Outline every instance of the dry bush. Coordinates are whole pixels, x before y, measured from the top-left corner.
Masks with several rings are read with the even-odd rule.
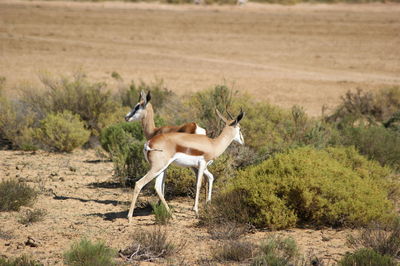
[[[231,221],[233,222],[226,222],[214,224],[209,224],[208,229],[208,233],[210,234],[211,238],[211,239],[218,240],[235,240],[239,238],[241,236],[247,233],[252,228],[250,225],[235,223],[237,222]]]
[[[166,230],[163,230],[159,227],[152,230],[139,230],[133,234],[134,239],[131,245],[125,249],[119,252],[120,256],[124,258],[127,261],[154,261],[160,258],[165,258],[173,255],[180,251],[184,247],[184,243],[176,244],[169,240]]]
[[[21,183],[15,180],[4,180],[0,182],[0,211],[18,211],[21,206],[31,206],[38,195],[38,192],[29,186],[24,183]]]
[[[396,219],[391,223],[382,225],[378,223],[374,223],[363,229],[361,231],[358,236],[349,236],[348,242],[352,247],[357,248],[366,248],[371,249],[383,255],[387,255],[398,258],[400,257],[400,219]]]
[[[22,224],[27,225],[41,221],[42,221],[47,214],[47,211],[44,209],[38,209],[30,210],[32,209],[28,209],[24,211],[24,212],[20,217],[18,221]]]
[[[214,259],[221,262],[233,261],[236,262],[250,262],[253,257],[254,257],[255,247],[252,243],[248,242],[240,241],[229,241],[224,243],[220,246],[216,248],[212,251]]]

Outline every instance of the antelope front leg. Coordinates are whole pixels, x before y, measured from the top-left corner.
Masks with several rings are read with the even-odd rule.
[[[205,169],[206,165],[205,161],[200,161],[199,163],[198,174],[197,178],[196,191],[195,202],[193,210],[195,211],[196,217],[198,217],[198,208],[199,198],[202,181],[203,173]]]
[[[146,175],[136,182],[133,194],[131,205],[127,217],[129,222],[133,221],[132,220],[133,213],[138,196],[142,188],[153,179],[156,175],[157,174],[152,171],[149,171]]]

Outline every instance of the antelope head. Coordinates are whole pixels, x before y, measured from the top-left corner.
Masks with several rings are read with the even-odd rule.
[[[138,102],[132,110],[125,116],[125,120],[128,122],[140,120],[145,116],[146,112],[146,107],[149,102],[151,99],[150,90],[147,94],[142,90],[140,95],[139,98]]]
[[[228,112],[229,116],[233,119],[230,120],[226,119],[216,108],[216,112],[220,119],[226,123],[225,128],[229,129],[230,133],[231,131],[233,135],[233,141],[235,141],[242,145],[244,144],[244,139],[242,134],[241,131],[239,123],[242,118],[244,117],[245,113],[241,110],[239,115],[235,118],[233,118]]]

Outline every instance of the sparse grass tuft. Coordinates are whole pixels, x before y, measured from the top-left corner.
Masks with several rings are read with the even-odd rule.
[[[37,261],[30,258],[26,255],[22,255],[22,256],[12,259],[0,258],[0,266],[43,266],[43,264]]]
[[[19,211],[21,206],[28,206],[32,205],[35,199],[37,198],[38,192],[29,186],[24,183],[21,183],[15,180],[5,180],[0,183],[0,211]]]
[[[134,240],[132,244],[128,247],[122,251],[120,251],[120,255],[128,261],[136,260],[139,261],[153,261],[159,258],[165,258],[170,256],[178,252],[183,248],[184,244],[182,243],[178,245],[168,240],[167,232],[159,227],[153,230],[143,230],[137,231],[134,235]]]
[[[22,224],[27,225],[37,222],[41,221],[45,218],[43,217],[46,216],[47,212],[45,209],[35,209],[33,210],[27,209],[20,217],[18,221]]]
[[[151,205],[153,209],[153,212],[155,216],[155,223],[157,224],[164,225],[168,224],[170,220],[172,217],[171,213],[168,212],[163,203],[152,203]]]
[[[115,250],[108,247],[102,242],[93,243],[89,240],[83,238],[80,242],[74,243],[70,249],[64,255],[64,264],[72,266],[90,266],[94,265],[99,266],[104,266],[115,265],[115,262],[113,260],[116,254]]]
[[[291,237],[284,238],[276,236],[272,236],[267,239],[259,246],[260,252],[259,256],[252,262],[252,265],[267,265],[282,266],[289,265],[294,262],[298,261],[299,253],[297,245],[294,239],[290,238]]]

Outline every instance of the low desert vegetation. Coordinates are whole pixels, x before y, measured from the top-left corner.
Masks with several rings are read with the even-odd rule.
[[[26,184],[12,179],[7,180],[0,181],[0,211],[18,211],[23,206],[31,206],[34,202],[38,195],[37,191]]]
[[[155,223],[160,225],[164,225],[168,224],[172,217],[171,213],[165,208],[164,204],[160,203],[152,203],[151,205],[153,209],[153,212],[155,216]]]
[[[97,242],[93,243],[87,239],[83,239],[78,242],[74,243],[69,250],[65,252],[64,257],[64,264],[72,266],[89,266],[93,265],[104,266],[115,265],[114,259],[116,256],[116,251],[106,245],[102,242]]]
[[[392,257],[391,257],[387,255],[382,255],[372,249],[363,248],[365,249],[356,250],[356,251],[352,253],[348,253],[339,261],[338,265],[341,266],[367,265],[391,266],[399,265],[398,264]]]
[[[18,220],[21,224],[28,225],[38,222],[42,221],[47,214],[47,211],[43,209],[36,209],[30,210],[32,209],[27,209],[21,214]]]
[[[210,213],[205,215],[203,219],[207,222],[230,219],[243,223],[249,223],[260,228],[280,229],[305,224],[332,226],[361,226],[366,225],[373,221],[390,221],[394,216],[394,204],[388,197],[392,190],[391,171],[362,157],[352,148],[330,148],[323,150],[318,150],[308,147],[294,149],[286,153],[281,153],[257,165],[248,167],[238,173],[237,177],[229,182],[218,198],[211,204]],[[352,165],[354,161],[358,160],[356,166]],[[342,158],[345,154],[349,158]],[[226,208],[222,206],[230,206]]]
[[[218,261],[223,262],[231,261],[232,262],[248,262],[254,257],[255,247],[254,245],[248,242],[235,240],[233,241],[229,241],[224,243],[220,246],[213,250],[213,258]]]
[[[43,266],[43,264],[33,259],[29,258],[30,257],[26,255],[22,255],[22,256],[15,258],[8,258],[8,259],[0,257],[0,265],[3,266]]]
[[[53,150],[59,152],[70,152],[76,148],[81,146],[89,140],[90,132],[89,130],[85,129],[84,124],[80,119],[79,115],[75,115],[69,111],[64,111],[61,113],[51,113],[47,115],[44,119],[40,121],[40,126],[36,130],[36,137],[40,144],[47,148],[49,150]]]
[[[160,226],[152,230],[138,230],[133,236],[134,239],[131,245],[120,252],[120,255],[125,258],[126,261],[154,261],[161,258],[166,258],[171,256],[177,253],[183,248],[185,244],[181,243],[177,244],[168,239],[168,235],[166,229],[162,229]]]
[[[250,257],[235,258],[229,254],[249,254],[248,250],[235,252],[230,251],[250,248],[239,238],[251,228],[281,229],[299,226],[362,227],[370,228],[372,222],[379,223],[383,230],[372,229],[353,242],[355,248],[363,250],[348,256],[348,261],[362,257],[376,258],[374,251],[385,260],[387,256],[399,258],[397,228],[393,225],[400,192],[400,87],[393,87],[371,92],[358,91],[348,93],[342,97],[342,101],[332,113],[316,118],[309,117],[299,105],[287,110],[266,102],[260,102],[225,85],[218,85],[192,94],[177,96],[159,80],[149,84],[143,82],[124,84],[123,78],[116,72],[112,76],[118,83],[118,90],[112,90],[106,83],[91,82],[81,72],[71,77],[53,78],[45,75],[41,77],[42,86],[38,88],[26,87],[17,88],[20,96],[10,100],[1,91],[6,83],[0,79],[0,144],[16,149],[34,150],[39,148],[54,152],[70,152],[97,139],[114,164],[114,175],[123,186],[133,187],[135,182],[147,172],[148,166],[142,151],[145,140],[140,122],[123,123],[124,116],[136,103],[142,90],[151,91],[155,114],[156,126],[173,125],[194,121],[207,130],[208,136],[217,136],[224,125],[215,113],[216,108],[227,117],[232,113],[238,113],[241,108],[246,112],[246,118],[240,122],[246,145],[233,145],[208,168],[215,178],[213,201],[201,208],[199,223],[206,226],[213,239],[226,242],[215,255],[215,259],[222,261],[226,259],[247,263],[281,265],[293,263],[293,259],[272,250],[274,245],[264,245],[266,252],[252,250]],[[173,254],[180,246],[168,241],[165,233],[159,228],[157,232],[146,232],[136,234],[134,243],[121,254],[136,260],[153,260]],[[37,193],[28,191],[24,183],[8,180],[0,184],[0,211],[17,210],[22,206],[31,205]],[[194,173],[189,169],[172,166],[167,170],[166,191],[167,198],[182,196],[193,197],[196,179]],[[164,224],[169,221],[161,205],[153,205],[156,223]],[[289,253],[291,247],[289,241],[274,240],[273,244]],[[206,179],[201,193],[205,193]],[[92,246],[87,241],[81,245]],[[229,241],[239,241],[237,245]],[[17,201],[13,195],[18,195]]]

